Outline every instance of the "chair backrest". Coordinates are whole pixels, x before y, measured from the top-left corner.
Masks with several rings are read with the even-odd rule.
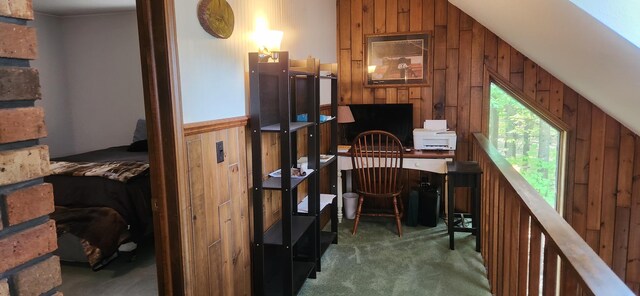
[[[351,154],[352,164],[356,174],[356,180],[358,184],[358,192],[370,195],[386,195],[397,194],[402,190],[401,173],[403,165],[403,148],[399,139],[392,134],[384,131],[376,130],[362,132],[352,141]]]

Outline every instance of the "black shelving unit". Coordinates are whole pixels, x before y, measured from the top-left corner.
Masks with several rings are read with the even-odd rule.
[[[319,62],[311,58],[304,61],[290,61],[287,52],[279,52],[277,62],[261,62],[258,53],[249,53],[250,97],[250,120],[252,144],[253,186],[252,190],[254,235],[253,246],[253,290],[255,295],[296,295],[306,278],[315,278],[318,269],[319,241],[319,176],[318,172],[320,168],[318,127],[319,123]],[[280,177],[271,177],[263,178],[264,173],[262,165],[262,137],[263,133],[278,133],[280,148]],[[263,221],[263,208],[264,194],[266,190],[278,190],[282,196],[281,212],[283,218],[268,229],[264,229]],[[297,165],[297,132],[306,129],[306,141],[308,149],[308,173],[303,177],[291,177],[292,166]],[[308,181],[308,213],[299,213],[297,199],[298,185]],[[299,122],[295,119],[302,113],[307,113],[308,118],[306,122]]]
[[[320,80],[327,79],[331,82],[330,120],[320,123],[320,125],[330,125],[330,135],[320,135],[330,137],[330,141],[328,155],[334,156],[327,161],[320,164],[320,170],[329,170],[329,192],[320,192],[333,196],[330,209],[330,229],[326,231],[318,228],[319,237],[318,240],[320,244],[318,250],[318,270],[321,271],[321,258],[331,244],[338,244],[338,238],[337,191],[337,175],[338,171],[337,162],[338,127],[337,118],[337,98],[338,94],[337,89],[337,64],[324,64],[320,66],[321,73],[329,73],[329,75],[321,75]],[[317,206],[320,207],[320,199]],[[320,208],[320,211],[324,210]]]

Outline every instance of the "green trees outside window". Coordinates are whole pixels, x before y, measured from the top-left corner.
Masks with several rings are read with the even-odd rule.
[[[552,207],[556,208],[558,196],[558,182],[560,146],[560,131],[521,103],[513,96],[498,85],[492,82],[490,86],[490,105],[489,138],[492,143],[512,165]]]

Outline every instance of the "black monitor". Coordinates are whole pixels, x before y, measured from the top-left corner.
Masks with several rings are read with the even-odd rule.
[[[356,136],[362,132],[370,130],[381,130],[389,132],[399,138],[403,146],[408,147],[413,146],[413,108],[412,104],[351,104],[349,106],[355,120],[353,123],[344,124],[345,137],[349,145]]]

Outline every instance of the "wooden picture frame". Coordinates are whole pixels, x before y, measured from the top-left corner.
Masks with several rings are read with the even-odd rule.
[[[431,32],[424,31],[420,32],[365,35],[365,63],[364,67],[365,87],[413,86],[429,86],[430,77],[429,64],[431,60],[432,45],[431,38]]]

